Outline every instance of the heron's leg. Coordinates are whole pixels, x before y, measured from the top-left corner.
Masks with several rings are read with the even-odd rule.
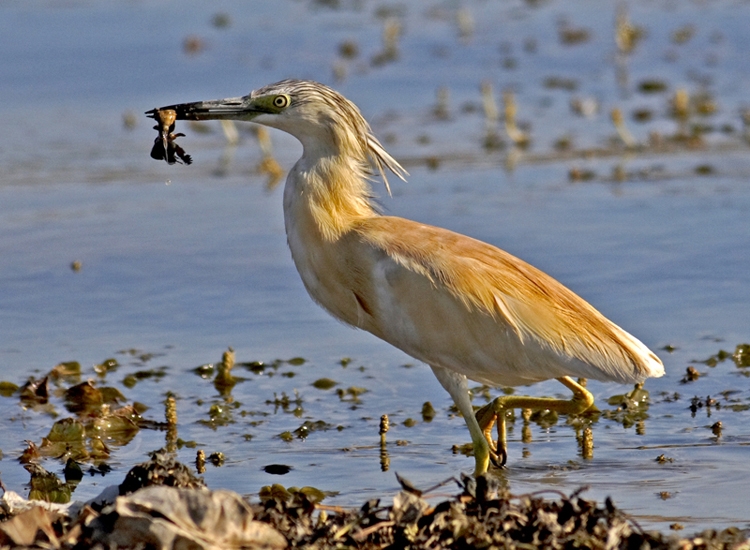
[[[471,436],[475,459],[475,477],[487,472],[489,465],[491,454],[494,454],[491,445],[491,438],[486,438],[475,416],[469,395],[467,380],[464,375],[444,368],[431,365],[432,370],[443,387],[451,396],[457,407],[463,416]]]
[[[549,410],[565,414],[579,414],[589,409],[594,404],[594,397],[590,392],[567,376],[556,378],[573,392],[573,398],[569,400],[541,397],[519,396],[512,395],[499,397],[476,412],[477,421],[490,448],[495,447],[496,452],[491,457],[495,465],[499,467],[504,466],[507,460],[507,448],[505,418],[506,412],[511,409],[519,408],[524,409]],[[497,420],[498,440],[496,446],[492,442],[492,428]]]

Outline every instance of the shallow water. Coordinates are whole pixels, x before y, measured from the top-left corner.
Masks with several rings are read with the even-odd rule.
[[[279,188],[269,190],[256,168],[260,155],[253,136],[242,128],[240,147],[228,151],[218,126],[205,135],[184,124],[182,144],[194,158],[193,166],[168,166],[147,158],[154,132],[141,112],[161,104],[237,95],[285,76],[308,77],[332,84],[358,103],[388,147],[412,172],[407,185],[392,181],[394,196],[380,199],[386,212],[457,230],[500,246],[557,277],[660,354],[668,376],[646,382],[651,399],[647,420],[631,427],[604,417],[594,424],[594,458],[582,459],[573,428],[562,420],[548,428],[531,423],[532,442],[521,442],[519,419],[510,435],[510,468],[501,474],[515,493],[553,489],[570,492],[585,484],[594,498],[610,496],[644,526],[664,529],[678,521],[688,530],[731,525],[750,526],[747,476],[750,381],[729,358],[712,368],[699,362],[749,340],[750,226],[750,163],[740,113],[749,72],[746,59],[748,7],[730,2],[678,4],[632,3],[629,17],[649,33],[618,65],[613,36],[615,13],[594,3],[419,3],[390,9],[403,23],[398,60],[374,67],[371,61],[382,48],[379,3],[258,2],[252,10],[227,2],[216,7],[167,1],[148,6],[131,3],[6,3],[0,10],[0,44],[7,60],[0,68],[0,121],[5,131],[0,151],[0,379],[20,384],[66,360],[80,361],[86,378],[97,378],[92,365],[114,356],[123,365],[100,381],[151,407],[146,416],[160,421],[166,392],[177,394],[180,438],[226,455],[226,465],[206,471],[208,485],[253,494],[271,482],[337,492],[330,502],[356,506],[369,497],[389,497],[397,488],[394,471],[423,487],[472,469],[473,459],[450,451],[453,445],[469,442],[464,422],[449,412],[450,400],[427,368],[368,335],[335,323],[306,296],[286,250]],[[644,144],[652,131],[674,134],[678,124],[669,117],[669,99],[677,87],[712,93],[720,109],[712,116],[690,119],[712,127],[700,147],[625,153],[613,144],[609,109],[621,107],[629,130]],[[53,421],[48,414],[20,408],[17,397],[2,398],[2,482],[21,493],[29,475],[15,461],[28,439],[39,444]],[[479,86],[491,80],[501,109],[500,90],[514,88],[521,121],[531,123],[532,146],[527,151],[483,150],[485,128]],[[74,497],[90,498],[164,443],[164,432],[142,429],[130,444],[112,453],[112,475],[85,478]],[[238,366],[235,373],[245,379],[224,396],[192,369],[218,360],[229,345],[240,363],[304,357],[302,366],[281,362],[259,374]],[[273,132],[275,157],[287,169],[301,150],[292,138]],[[277,436],[307,421],[324,420],[331,428],[288,443]],[[590,31],[588,42],[563,45],[557,31],[561,20]],[[601,101],[601,111],[589,119],[573,115],[568,102],[578,96]],[[613,410],[606,400],[631,388],[591,382],[600,410]],[[391,420],[385,473],[378,435],[379,417],[387,412]],[[165,374],[126,388],[121,382],[129,373],[163,367]],[[474,18],[474,34],[462,39],[455,20],[457,7]],[[450,90],[447,121],[433,114],[439,85]],[[669,91],[659,94],[639,94],[638,84],[648,78],[663,79]],[[576,151],[597,148],[598,154],[556,153],[552,143],[568,134]],[[564,395],[558,383],[550,382],[517,390],[536,395]],[[275,406],[274,399],[297,390],[303,411]],[[206,48],[192,57],[181,50],[184,37],[201,36]],[[343,40],[357,41],[359,57],[343,61],[336,51]],[[206,426],[211,405],[227,409],[227,425]],[[719,405],[690,412],[693,396],[716,398]],[[689,364],[708,374],[693,383],[679,383]],[[574,91],[548,87],[548,77],[575,79]],[[646,106],[653,110],[653,121],[636,124],[629,114]],[[695,36],[680,45],[671,34],[692,23]],[[223,30],[210,24],[216,10],[230,15],[231,25]],[[270,463],[293,467],[285,477],[263,472]],[[338,382],[334,389],[319,390],[311,384],[323,376]],[[134,130],[123,129],[122,114],[131,111],[138,116]],[[420,416],[425,400],[438,411],[431,423]],[[570,181],[573,168],[593,173],[588,181]],[[356,401],[336,389],[366,388]],[[196,449],[182,447],[179,458],[191,462]],[[341,83],[332,76],[337,62],[347,71]],[[131,349],[154,355],[146,360],[120,351]],[[718,439],[710,428],[718,420],[724,427]],[[45,460],[46,468],[60,472],[61,464]],[[57,415],[68,415],[55,397]]]

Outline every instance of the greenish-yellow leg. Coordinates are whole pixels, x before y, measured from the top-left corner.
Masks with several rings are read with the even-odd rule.
[[[522,409],[549,410],[565,414],[579,414],[589,409],[594,403],[594,396],[581,385],[573,381],[570,377],[565,376],[556,379],[573,392],[573,398],[569,400],[541,397],[519,396],[500,396],[476,412],[476,418],[490,448],[490,458],[495,465],[499,467],[504,466],[507,460],[507,442],[505,418],[506,412],[511,409]],[[496,445],[492,438],[492,427],[497,422],[498,439]]]

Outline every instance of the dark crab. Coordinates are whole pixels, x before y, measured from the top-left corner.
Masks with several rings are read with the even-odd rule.
[[[176,111],[169,109],[154,109],[146,113],[149,117],[154,119],[158,122],[153,128],[160,133],[154,141],[150,156],[157,160],[164,160],[171,165],[179,162],[188,165],[192,164],[192,158],[175,142],[176,138],[186,135],[182,133],[174,133],[176,117]]]

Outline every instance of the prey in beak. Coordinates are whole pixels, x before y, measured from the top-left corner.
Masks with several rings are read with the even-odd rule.
[[[181,162],[189,166],[192,162],[192,158],[175,141],[177,137],[185,136],[181,133],[174,133],[175,123],[177,116],[176,111],[166,108],[164,109],[155,109],[145,113],[150,117],[155,119],[158,123],[153,128],[159,132],[151,151],[150,156],[157,160],[164,160],[171,165],[177,162]]]
[[[165,160],[169,165],[178,162],[183,162],[188,165],[192,163],[192,159],[175,141],[177,137],[185,136],[183,133],[174,133],[176,120],[219,120],[223,119],[244,120],[251,120],[260,114],[268,111],[255,105],[252,99],[248,96],[235,98],[179,104],[153,109],[144,113],[149,117],[155,119],[158,123],[154,127],[159,133],[151,151],[151,157],[158,160]]]

